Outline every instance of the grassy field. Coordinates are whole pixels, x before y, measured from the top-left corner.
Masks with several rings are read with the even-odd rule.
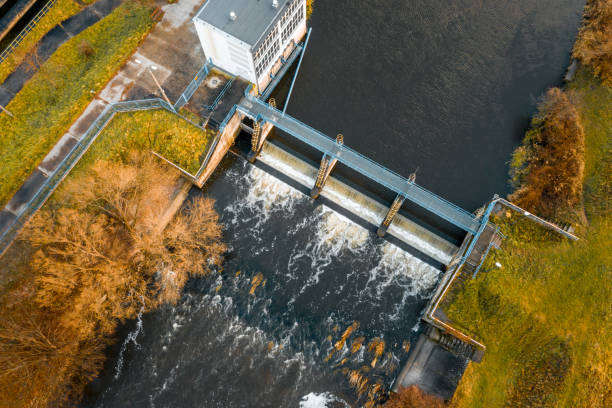
[[[164,110],[153,110],[116,114],[113,119],[99,136],[69,175],[67,180],[87,172],[91,165],[98,160],[119,161],[124,162],[130,152],[134,150],[154,151],[193,174],[198,170],[201,160],[214,134],[211,130],[204,131],[173,114]],[[17,239],[0,260],[1,267],[0,282],[0,299],[7,290],[11,290],[19,281],[31,279],[32,270],[27,266],[32,255],[32,249],[25,243]],[[55,207],[63,206],[55,198],[59,195],[54,194],[48,203]],[[57,191],[61,196],[62,184]]]
[[[152,150],[194,175],[199,168],[208,144],[212,139],[214,133],[208,130],[204,131],[173,114],[165,110],[154,110],[117,114],[82,159],[75,170],[80,171],[86,168],[97,159],[112,160],[124,160],[131,150]]]
[[[0,168],[0,207],[5,204],[37,165],[92,100],[94,96],[113,76],[152,27],[151,9],[136,2],[129,1],[120,6],[104,19],[63,44],[23,88],[7,107],[15,115],[15,119],[5,115],[0,115],[0,155],[3,159],[3,164]]]
[[[59,23],[79,12],[83,8],[76,0],[57,0],[55,4],[39,22],[7,59],[0,64],[0,83],[2,83],[10,73],[24,61],[28,54],[32,52],[35,46],[44,35]],[[84,3],[91,3],[94,1],[90,1]]]
[[[586,160],[584,194],[584,208],[588,222],[579,242],[571,243],[541,229],[515,213],[503,214],[495,220],[507,237],[501,250],[492,252],[477,279],[470,281],[454,295],[446,312],[453,321],[478,337],[488,346],[482,364],[470,364],[452,402],[452,407],[611,407],[612,403],[612,311],[610,304],[612,293],[612,215],[610,210],[612,184],[612,90],[603,86],[588,70],[582,69],[568,88],[570,98],[579,111],[586,135]],[[502,268],[495,268],[495,262],[502,263]]]

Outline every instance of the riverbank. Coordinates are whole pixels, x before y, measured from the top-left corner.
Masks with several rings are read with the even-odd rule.
[[[469,365],[450,406],[457,407],[493,407],[508,404],[513,406],[606,407],[612,405],[612,393],[609,387],[609,379],[612,374],[612,336],[612,319],[608,302],[612,294],[610,267],[612,260],[608,246],[612,239],[612,214],[610,206],[612,187],[612,89],[606,87],[588,68],[582,67],[565,91],[578,112],[584,129],[586,150],[582,201],[575,210],[586,214],[586,223],[581,226],[582,236],[578,243],[566,242],[525,220],[520,215],[505,213],[493,220],[507,237],[501,250],[492,252],[476,279],[468,282],[455,294],[448,310],[451,319],[469,332],[474,334],[488,346],[482,363]]]
[[[4,158],[0,173],[3,182],[0,188],[0,205],[6,204],[49,151],[66,132],[87,106],[127,60],[152,27],[151,8],[135,2],[128,2],[114,10],[110,15],[65,43],[40,68],[32,78],[6,107],[14,116],[0,115],[1,148],[0,152]]]

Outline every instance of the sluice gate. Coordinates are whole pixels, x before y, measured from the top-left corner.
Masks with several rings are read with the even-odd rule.
[[[322,165],[326,166],[332,161],[336,160],[357,172],[393,191],[398,195],[398,202],[407,199],[465,231],[473,234],[477,233],[480,227],[480,222],[477,217],[416,184],[415,182],[397,174],[379,164],[305,124],[270,105],[251,95],[246,95],[236,107],[237,112],[250,118],[260,125],[263,124],[271,124],[301,141],[318,150],[323,154]],[[265,137],[263,134],[258,136],[260,142]],[[392,220],[394,214],[391,214],[387,227]]]
[[[390,235],[431,258],[443,265],[448,264],[459,249],[455,245],[436,234],[401,215],[397,215],[388,231]],[[365,195],[334,177],[328,177],[325,186],[320,192],[321,197],[337,204],[371,225],[378,226],[383,222],[388,211],[387,207],[375,200]],[[315,185],[319,174],[318,169],[281,148],[267,141],[258,157],[259,161],[283,174],[304,187],[308,189]]]

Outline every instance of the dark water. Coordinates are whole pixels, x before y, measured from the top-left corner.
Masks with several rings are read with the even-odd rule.
[[[178,306],[158,311],[126,327],[102,377],[90,388],[97,389],[86,405],[100,407],[324,407],[323,399],[329,407],[361,406],[366,398],[359,398],[339,366],[361,371],[371,384],[390,385],[406,357],[401,345],[416,338],[420,313],[436,281],[439,272],[388,243],[378,241],[369,232],[304,197],[280,182],[232,157],[223,163],[224,170],[207,187],[206,194],[215,198],[231,249],[222,274],[191,282]],[[583,1],[574,0],[454,1],[433,0],[369,2],[318,0],[312,20],[313,33],[288,112],[328,134],[344,133],[346,143],[404,175],[418,168],[419,183],[472,211],[495,193],[507,193],[506,179],[508,154],[518,144],[538,96],[548,87],[557,84],[566,68]],[[363,335],[366,343],[377,337],[386,342],[385,352],[371,369],[373,355],[363,348],[354,355],[346,348],[326,359],[334,343],[354,320],[360,325],[349,341]],[[250,294],[252,281],[259,274],[265,282]],[[308,394],[310,405],[299,401]]]

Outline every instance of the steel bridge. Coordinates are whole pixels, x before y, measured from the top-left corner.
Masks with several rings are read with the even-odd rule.
[[[478,233],[482,221],[474,215],[427,190],[408,179],[399,175],[305,124],[273,107],[252,95],[247,94],[236,107],[237,111],[255,121],[269,123],[323,153],[330,160],[336,160],[361,174],[393,191],[400,196],[413,202],[458,227],[473,234]]]

